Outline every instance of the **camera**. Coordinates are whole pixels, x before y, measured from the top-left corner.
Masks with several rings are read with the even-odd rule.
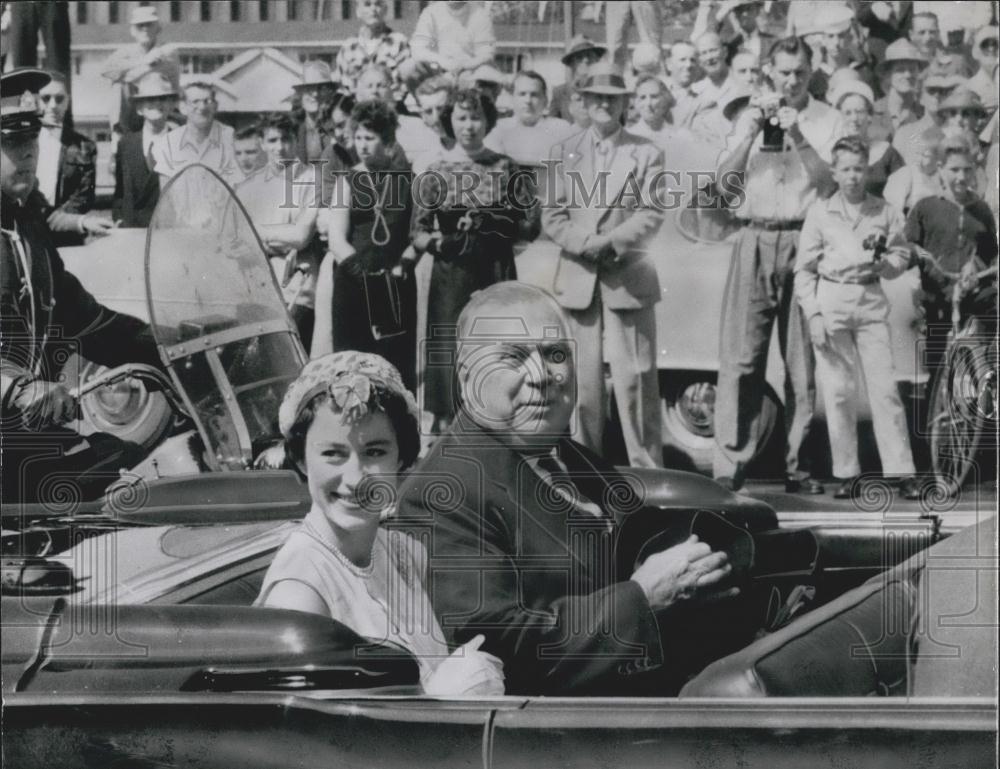
[[[762,150],[776,152],[784,151],[784,130],[780,127],[777,114],[779,109],[786,105],[784,98],[777,94],[770,92],[755,94],[750,101],[751,106],[759,108],[764,113],[763,136]]]
[[[862,244],[863,248],[867,251],[871,251],[873,254],[872,258],[874,262],[880,261],[886,250],[887,243],[887,239],[884,234],[876,233],[870,233],[864,240]]]

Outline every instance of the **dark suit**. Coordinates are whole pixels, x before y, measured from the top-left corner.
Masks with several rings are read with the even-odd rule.
[[[142,145],[142,131],[125,133],[119,142],[116,155],[115,188],[112,210],[113,219],[120,220],[123,227],[138,228],[147,227],[159,197],[159,177],[149,166]]]
[[[503,660],[507,694],[636,693],[639,689],[669,693],[663,670],[664,657],[657,621],[639,584],[628,580],[632,566],[619,570],[613,555],[618,530],[610,506],[623,499],[626,506],[637,502],[636,495],[617,497],[615,491],[628,488],[625,481],[614,469],[584,447],[564,438],[557,447],[577,487],[604,513],[599,517],[563,502],[520,455],[496,435],[473,425],[466,414],[459,413],[452,428],[435,443],[426,458],[406,477],[399,491],[399,524],[418,537],[425,536],[429,547],[428,591],[449,643],[458,646],[482,632],[487,638],[482,648]]]
[[[59,168],[55,196],[48,214],[49,224],[53,232],[53,238],[57,247],[82,245],[85,237],[79,230],[78,222],[80,216],[88,212],[94,207],[96,196],[96,161],[97,151],[95,143],[86,137],[64,126],[62,131]]]
[[[896,40],[908,36],[912,24],[913,8],[913,3],[907,0],[900,3],[899,14],[894,12],[890,19],[884,21],[875,16],[871,8],[871,2],[863,1],[854,2],[857,22],[869,30],[868,46],[870,51],[877,61],[883,61],[886,47]]]

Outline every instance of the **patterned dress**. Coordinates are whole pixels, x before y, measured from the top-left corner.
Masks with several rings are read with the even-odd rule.
[[[414,200],[414,239],[416,243],[426,242],[432,233],[441,232],[441,245],[428,248],[434,256],[428,300],[426,345],[423,352],[425,409],[440,417],[451,417],[455,410],[453,383],[456,346],[454,330],[458,316],[473,293],[497,282],[516,279],[513,247],[525,217],[514,201],[524,201],[529,193],[513,159],[484,148],[472,158],[456,147],[434,161],[416,182]]]
[[[410,57],[409,43],[406,36],[385,26],[380,33],[367,37],[358,36],[347,40],[338,54],[336,61],[336,72],[338,81],[352,93],[356,92],[357,80],[365,69],[372,64],[384,66],[393,76],[393,94],[397,101],[405,98],[406,90],[398,71],[399,66]]]

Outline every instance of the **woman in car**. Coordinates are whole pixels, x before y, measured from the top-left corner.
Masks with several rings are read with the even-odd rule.
[[[423,350],[425,406],[434,416],[433,433],[444,432],[454,415],[453,372],[455,322],[472,293],[500,281],[516,279],[513,244],[517,238],[531,239],[538,232],[539,217],[525,215],[533,199],[532,185],[511,158],[485,147],[484,139],[497,122],[497,110],[489,96],[474,88],[457,91],[442,110],[441,123],[448,137],[455,140],[455,146],[442,152],[415,183],[413,245],[419,253],[428,252],[434,257],[428,297],[427,341]]]
[[[420,447],[417,404],[394,367],[378,355],[345,350],[310,361],[289,388],[279,410],[279,424],[289,457],[307,478],[312,505],[300,528],[291,534],[271,564],[254,605],[303,611],[332,617],[373,641],[398,645],[415,655],[425,693],[443,695],[482,695],[503,694],[502,662],[478,648],[484,637],[478,636],[450,655],[425,589],[427,555],[423,545],[408,534],[379,525],[393,514],[397,475],[415,461]]]

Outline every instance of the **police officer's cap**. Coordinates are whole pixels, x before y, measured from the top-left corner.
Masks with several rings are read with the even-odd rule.
[[[51,81],[51,77],[44,71],[33,68],[20,68],[0,76],[0,133],[4,137],[38,135],[41,125],[37,112],[37,93]]]

